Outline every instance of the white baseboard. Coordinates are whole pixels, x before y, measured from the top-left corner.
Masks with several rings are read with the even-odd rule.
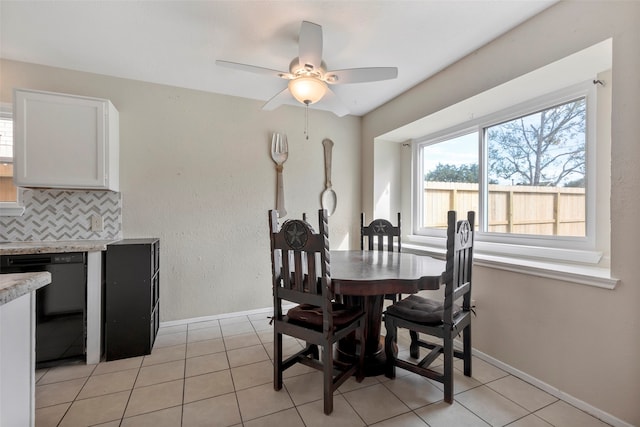
[[[264,313],[272,317],[273,313],[273,309],[272,306],[267,308],[263,308],[251,310],[207,316],[163,322],[160,322],[160,327],[164,327],[182,325],[190,323],[224,319],[235,317],[243,316],[247,316]],[[283,304],[283,309],[286,310],[290,308],[295,306],[295,304],[289,304],[287,305]]]
[[[273,308],[269,307],[270,308],[255,309],[246,311],[207,316],[185,319],[164,322],[160,322],[160,327],[164,327],[181,325],[191,323],[223,319],[241,316],[245,316],[264,313],[267,314],[273,314]]]
[[[524,381],[577,408],[615,427],[633,427],[633,425],[626,422],[581,400],[562,391],[530,375],[473,348],[472,354],[490,364],[499,368]]]

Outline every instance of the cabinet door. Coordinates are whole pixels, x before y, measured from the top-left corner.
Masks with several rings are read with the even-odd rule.
[[[34,426],[34,406],[35,384],[34,380],[35,362],[35,342],[34,338],[35,330],[35,302],[34,291],[16,299],[0,307],[0,426]]]
[[[15,141],[14,180],[17,186],[96,189],[110,189],[117,190],[117,176],[109,176],[115,173],[111,162],[117,161],[109,150],[117,150],[118,136],[111,134],[118,129],[108,122],[118,119],[116,109],[106,100],[32,91],[15,90]]]

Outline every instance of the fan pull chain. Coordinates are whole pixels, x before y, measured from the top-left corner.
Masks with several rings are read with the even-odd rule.
[[[309,140],[308,121],[309,109],[309,103],[307,102],[305,102],[305,131],[304,131],[306,138],[306,140]]]

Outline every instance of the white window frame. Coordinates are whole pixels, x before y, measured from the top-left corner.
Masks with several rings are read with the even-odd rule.
[[[597,222],[595,201],[596,189],[596,121],[597,116],[596,89],[594,83],[590,81],[574,85],[501,110],[495,113],[474,119],[412,141],[413,151],[413,180],[412,191],[413,231],[412,240],[425,246],[433,248],[444,247],[445,230],[423,228],[420,223],[422,219],[424,178],[422,155],[423,147],[472,132],[479,132],[478,154],[480,179],[479,186],[480,192],[477,216],[479,230],[476,234],[476,251],[499,256],[518,257],[526,259],[543,259],[591,264],[598,264],[603,254],[596,249],[596,226]],[[577,99],[585,96],[587,109],[585,155],[586,167],[586,220],[585,237],[524,235],[520,234],[486,233],[487,179],[484,172],[487,160],[486,147],[482,140],[484,130],[488,127]]]
[[[17,198],[16,202],[0,202],[0,216],[20,216],[24,213],[25,209],[22,199],[22,188],[18,187],[17,192]],[[0,103],[0,116],[4,119],[13,119],[13,105],[5,103]]]

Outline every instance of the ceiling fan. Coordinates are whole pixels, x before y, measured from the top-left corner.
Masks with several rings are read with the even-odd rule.
[[[269,100],[263,107],[264,110],[272,110],[280,106],[292,96],[297,100],[307,106],[323,99],[323,104],[337,115],[341,117],[349,113],[348,109],[328,86],[331,85],[370,82],[397,78],[397,67],[379,67],[357,68],[328,71],[325,63],[322,58],[323,44],[322,26],[303,20],[299,35],[299,55],[292,60],[289,66],[289,73],[262,67],[220,60],[216,60],[217,65],[249,72],[278,77],[289,81],[288,86]]]

